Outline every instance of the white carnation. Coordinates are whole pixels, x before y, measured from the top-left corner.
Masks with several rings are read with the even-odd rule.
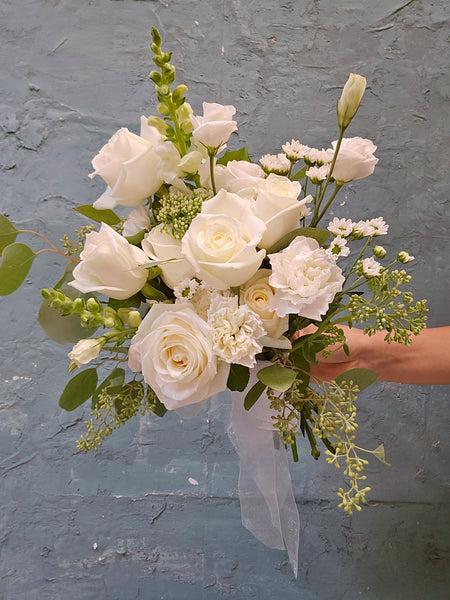
[[[212,345],[214,354],[220,359],[228,363],[233,363],[253,367],[256,362],[255,355],[262,350],[262,345],[257,342],[266,332],[259,317],[246,304],[239,306],[237,296],[225,297],[216,294],[212,298],[208,314],[208,322],[212,330]]]

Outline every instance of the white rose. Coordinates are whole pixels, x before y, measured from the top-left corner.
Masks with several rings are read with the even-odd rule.
[[[88,363],[98,357],[98,356],[106,341],[104,337],[89,339],[80,339],[68,355],[73,364],[72,368],[76,368]]]
[[[272,267],[272,274],[269,279],[269,283],[276,291],[274,296],[269,303],[269,308],[275,310],[279,316],[294,313],[311,319],[318,320],[326,313],[330,304],[338,292],[342,290],[344,279],[341,270],[333,259],[328,256],[325,249],[321,248],[315,239],[299,236],[286,248],[278,253],[269,256]]]
[[[339,182],[347,182],[352,180],[364,178],[372,174],[379,159],[373,155],[377,148],[371,140],[358,137],[352,138],[344,138],[340,147],[332,174],[333,178]],[[337,141],[331,142],[334,150],[336,147]]]
[[[139,233],[143,230],[149,230],[151,226],[151,223],[149,211],[144,207],[146,206],[141,205],[136,209],[132,210],[129,215],[124,224],[122,234],[125,237],[130,237]]]
[[[272,272],[270,269],[261,269],[240,289],[240,302],[245,304],[261,318],[263,326],[267,334],[258,341],[264,346],[279,348],[290,349],[291,345],[290,341],[282,335],[288,329],[289,323],[289,319],[288,315],[281,317],[276,314],[275,310],[269,308],[269,304],[274,295],[275,291],[269,283],[269,278]]]
[[[236,110],[234,106],[203,102],[203,116],[198,116],[190,115],[190,119],[192,123],[193,127],[192,135],[196,143],[201,144],[213,153],[217,153],[227,142],[230,136],[237,128],[237,122],[232,120],[232,116],[235,114]]]
[[[198,277],[214,288],[223,290],[243,284],[257,271],[265,255],[265,250],[256,251],[256,247],[266,229],[264,223],[253,214],[250,201],[220,189],[219,194],[202,203],[202,211],[193,220],[182,240],[182,253],[192,265]]]
[[[154,260],[182,259],[176,261],[159,264],[162,271],[161,277],[166,284],[173,289],[175,285],[185,278],[192,278],[194,275],[194,269],[184,257],[181,252],[181,241],[176,239],[171,235],[163,231],[163,225],[160,224],[149,231],[144,237],[141,243],[142,248],[148,257]]]
[[[253,205],[255,215],[265,222],[266,226],[266,230],[261,240],[258,245],[263,248],[268,249],[284,235],[299,227],[299,221],[302,210],[306,203],[313,199],[309,196],[299,201],[297,199],[301,189],[301,185],[297,182],[290,181],[287,177],[277,175],[272,173],[265,179],[259,181],[256,199]]]
[[[129,354],[129,365],[132,371],[141,371],[147,384],[153,389],[166,408],[170,410],[201,402],[213,395],[226,389],[230,365],[215,358],[211,343],[211,331],[209,325],[195,313],[189,305],[155,304],[146,315],[131,342]]]
[[[137,206],[159,189],[163,182],[159,173],[160,160],[155,152],[155,146],[160,143],[161,136],[155,128],[148,126],[146,117],[141,117],[141,136],[132,133],[126,128],[122,128],[116,132],[93,159],[92,164],[95,170],[90,176],[100,175],[109,186],[103,195],[94,203],[94,207],[99,209],[112,208],[118,204],[126,206]]]
[[[233,160],[228,162],[226,166],[219,165],[215,168],[219,171],[216,177],[216,183],[218,188],[222,187],[232,193],[247,197],[255,198],[257,193],[259,183],[263,180],[264,174],[263,170],[259,165],[245,161],[237,161]]]
[[[84,248],[80,255],[81,262],[75,268],[73,272],[74,280],[68,284],[84,293],[96,291],[115,299],[127,299],[142,289],[146,282],[148,273],[146,269],[138,267],[148,262],[148,257],[142,250],[132,245],[123,237],[103,222],[99,231],[87,234]]]

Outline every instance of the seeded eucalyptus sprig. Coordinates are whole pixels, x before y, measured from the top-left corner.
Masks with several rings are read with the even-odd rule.
[[[161,35],[155,27],[151,30],[152,42],[150,47],[154,54],[153,61],[160,71],[153,71],[148,75],[155,84],[158,103],[157,110],[164,118],[150,117],[148,123],[152,126],[156,127],[161,134],[174,143],[181,156],[185,155],[190,145],[190,135],[192,128],[189,116],[193,111],[189,104],[185,102],[185,95],[188,89],[186,85],[182,84],[170,90],[175,78],[175,68],[170,62],[172,53],[161,52]]]

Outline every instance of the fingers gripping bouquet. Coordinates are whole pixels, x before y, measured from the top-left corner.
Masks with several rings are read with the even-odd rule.
[[[285,460],[284,447],[290,447],[296,461],[298,436],[308,439],[313,457],[317,459],[323,446],[328,463],[345,464],[346,487],[337,491],[346,512],[359,508],[370,488],[361,486],[366,461],[355,442],[357,394],[377,378],[370,370],[354,369],[327,383],[311,377],[310,368],[318,354],[347,346],[340,324],[364,323],[367,335],[384,328],[387,341],[405,344],[425,326],[425,301],[414,303],[411,294],[402,288],[411,279],[399,265],[414,259],[405,252],[383,265],[386,251],[376,242],[389,228],[380,216],[355,221],[345,216],[328,221],[325,215],[344,184],[371,175],[378,160],[371,140],[343,137],[359,106],[366,84],[365,77],[350,75],[337,106],[338,136],[329,149],[314,149],[294,139],[285,143],[280,154],[263,156],[258,164],[251,161],[246,148],[223,153],[232,133],[237,130],[235,107],[203,102],[203,115],[196,115],[185,99],[187,86],[174,86],[175,73],[170,54],[162,52],[160,34],[153,28],[151,45],[157,70],[149,74],[156,86],[159,116],[141,117],[140,135],[120,128],[92,161],[94,173],[106,182],[106,191],[92,204],[76,209],[101,226],[82,226],[76,243],[64,236],[62,251],[51,245],[43,250],[62,253],[68,261],[64,275],[55,287],[42,290],[44,299],[39,318],[46,333],[60,343],[76,342],[70,353],[69,371],[77,371],[59,398],[62,409],[73,410],[90,399],[92,409],[86,432],[77,443],[80,450],[97,449],[107,435],[134,415],[149,412],[162,417],[167,410],[181,410],[194,415],[210,397],[228,388],[234,392],[231,436],[243,461],[252,435],[264,431],[268,450],[278,449],[277,460]],[[14,240],[22,232],[1,216],[2,263],[0,269],[0,293],[9,294],[20,286],[38,252]],[[268,545],[288,548],[292,564],[296,563],[284,520],[268,503],[269,519],[281,540],[267,538],[252,525],[251,507],[242,510],[245,524]],[[240,492],[260,468],[249,454],[252,467],[245,477],[241,466]],[[290,498],[290,505],[278,512],[292,513],[292,491],[288,486],[279,504]],[[383,446],[368,452],[384,462]],[[296,333],[314,324],[314,332],[303,336]]]

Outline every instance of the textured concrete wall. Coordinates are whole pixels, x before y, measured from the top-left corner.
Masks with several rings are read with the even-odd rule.
[[[97,454],[77,454],[75,441],[83,431],[83,409],[67,415],[58,408],[57,399],[66,381],[66,349],[48,341],[35,323],[40,287],[54,281],[58,260],[49,255],[36,263],[21,292],[1,300],[2,324],[0,398],[0,597],[5,600],[96,600],[260,598],[315,600],[440,600],[448,597],[448,452],[444,434],[448,429],[448,388],[378,384],[360,399],[361,438],[368,447],[384,441],[391,466],[370,465],[371,503],[360,513],[348,518],[336,508],[340,475],[321,461],[314,463],[305,447],[292,471],[301,519],[300,573],[294,582],[284,553],[267,549],[242,528],[237,494],[238,461],[225,434],[230,404],[224,397],[215,400],[195,420],[181,421],[174,413],[162,420],[134,420],[107,442]],[[348,186],[333,214],[361,218],[383,215],[391,225],[389,249],[405,249],[415,255],[413,291],[418,298],[429,297],[430,325],[448,324],[449,243],[448,238],[448,5],[447,0],[341,0],[0,0],[0,153],[1,209],[23,228],[37,229],[54,239],[81,226],[73,207],[96,200],[104,184],[87,179],[92,156],[114,131],[124,125],[136,131],[140,114],[151,114],[156,97],[147,76],[151,66],[148,44],[150,27],[158,26],[178,68],[178,79],[190,87],[190,102],[198,112],[203,100],[236,104],[239,130],[234,147],[248,143],[255,161],[263,153],[279,151],[280,144],[294,136],[307,144],[327,147],[336,134],[334,104],[350,71],[366,75],[369,89],[349,134],[372,138],[378,146],[379,163],[372,178]]]

